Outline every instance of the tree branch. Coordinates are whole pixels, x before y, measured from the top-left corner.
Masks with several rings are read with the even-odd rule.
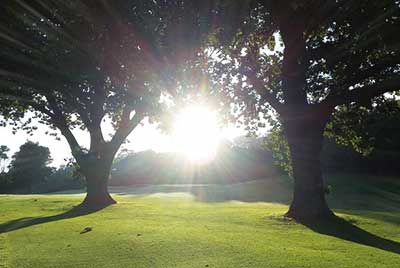
[[[371,85],[356,88],[340,95],[330,95],[321,103],[324,105],[331,106],[335,106],[343,104],[347,104],[353,102],[362,102],[367,101],[373,98],[388,92],[400,90],[400,76],[398,75],[381,82],[377,82]]]
[[[282,104],[277,100],[273,93],[271,93],[266,89],[264,80],[262,78],[258,77],[255,70],[260,70],[262,69],[258,60],[259,54],[259,47],[257,46],[249,49],[248,53],[247,62],[246,62],[249,66],[251,70],[243,72],[251,83],[253,87],[265,102],[268,102],[276,111],[280,110]]]
[[[246,76],[249,80],[258,94],[259,94],[264,101],[269,103],[276,111],[280,111],[282,105],[274,95],[266,90],[264,82],[261,78],[257,77],[254,72],[251,72],[246,74]]]
[[[62,134],[66,139],[71,149],[71,152],[76,159],[78,160],[80,156],[81,150],[81,148],[75,137],[70,129],[69,130],[68,124],[65,117],[61,111],[58,107],[56,100],[51,96],[46,96],[47,99],[50,106],[53,111],[52,116],[50,116],[51,120],[51,124],[52,123],[60,130]]]
[[[349,70],[350,75],[349,76],[343,83],[344,87],[348,87],[355,84],[363,82],[366,79],[372,77],[377,77],[378,74],[390,68],[394,68],[400,61],[400,57],[388,56],[385,59],[364,70],[360,70],[360,65],[354,66],[353,70]],[[356,75],[352,74],[354,73],[358,73]]]
[[[133,111],[127,107],[125,107],[119,123],[119,126],[110,142],[110,145],[113,150],[117,151],[121,145],[127,137],[140,123],[143,119],[144,117],[144,113],[137,111],[133,117],[134,118],[130,118],[130,113]]]

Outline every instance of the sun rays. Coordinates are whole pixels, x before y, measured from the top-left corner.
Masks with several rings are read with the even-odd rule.
[[[221,136],[220,129],[218,125],[218,119],[216,113],[204,106],[195,106],[184,109],[177,117],[174,125],[173,138],[177,151],[183,153],[191,160],[195,162],[206,162],[213,159],[217,151]]]

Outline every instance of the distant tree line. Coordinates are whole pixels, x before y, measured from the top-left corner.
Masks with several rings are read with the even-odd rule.
[[[256,138],[239,139],[234,143],[225,142],[220,147],[215,159],[201,164],[192,162],[183,155],[175,152],[157,153],[151,150],[136,152],[126,152],[119,155],[113,163],[110,182],[111,186],[122,186],[156,184],[227,184],[274,177],[289,172],[286,154],[288,153],[284,147],[284,139],[280,139],[281,144],[277,144],[277,134],[273,132],[265,139],[268,146],[260,147],[264,142],[262,138]],[[57,168],[49,167],[51,160],[49,149],[36,143],[27,140],[12,157],[8,157],[9,148],[3,144],[0,148],[1,165],[0,180],[0,193],[41,193],[84,188],[86,184],[73,161]],[[400,166],[396,165],[400,155],[399,147],[394,146],[389,150],[384,145],[376,147],[367,154],[360,153],[350,146],[337,144],[332,138],[325,138],[321,159],[322,170],[327,173],[341,172],[348,173],[359,173],[396,176],[400,175]],[[388,132],[383,140],[392,144],[396,139],[391,140],[392,132]],[[276,147],[270,147],[273,143]]]
[[[2,166],[0,176],[0,193],[43,193],[78,188],[82,188],[84,185],[82,178],[75,172],[75,167],[71,164],[62,166],[56,169],[49,166],[52,160],[50,156],[49,148],[27,140],[11,158],[8,157],[9,148],[4,145],[0,147],[1,163]],[[6,163],[9,163],[7,167]]]
[[[174,152],[162,153],[157,153],[153,151],[145,151],[128,154],[114,163],[111,174],[110,185],[161,184],[171,184],[180,183],[187,184],[191,183],[198,184],[208,184],[233,183],[258,179],[279,175],[279,170],[274,166],[271,152],[265,150],[261,148],[250,147],[250,148],[231,146],[224,144],[220,149],[215,158],[207,163],[196,163],[189,160],[183,155]]]
[[[224,184],[243,182],[258,179],[264,179],[279,175],[288,173],[286,158],[284,157],[285,151],[276,152],[268,148],[261,148],[259,140],[253,139],[249,144],[240,144],[240,146],[226,145],[222,147],[214,160],[205,164],[193,164],[183,156],[175,153],[157,153],[151,150],[133,153],[129,153],[117,158],[112,168],[110,185],[117,186],[152,184],[198,183],[203,184],[211,183]],[[342,173],[373,174],[384,176],[400,176],[400,168],[396,163],[400,156],[400,150],[386,150],[377,148],[367,155],[355,151],[352,147],[338,144],[333,139],[325,138],[321,158],[322,170],[327,173],[342,172]]]

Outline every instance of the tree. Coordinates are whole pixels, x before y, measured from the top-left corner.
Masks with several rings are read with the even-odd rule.
[[[83,205],[97,207],[115,203],[107,189],[110,168],[114,157],[121,145],[127,137],[142,121],[145,117],[156,118],[162,111],[161,98],[165,92],[180,87],[173,78],[180,68],[180,63],[190,61],[190,55],[197,55],[200,48],[199,44],[211,27],[214,7],[207,0],[200,4],[195,1],[76,1],[6,1],[2,6],[0,28],[0,106],[3,115],[10,123],[30,132],[37,127],[29,124],[33,118],[60,131],[69,144],[80,171],[86,177],[87,193]],[[73,132],[73,128],[80,128],[88,131],[90,135],[90,148],[85,148],[79,144]],[[102,122],[109,120],[115,129],[111,139],[106,139],[102,130]],[[16,124],[24,114],[31,117],[20,124]]]
[[[10,177],[5,171],[8,165],[9,159],[8,155],[6,154],[11,150],[5,145],[1,145],[0,148],[0,192],[2,193],[6,191],[7,191],[11,184],[11,179]]]
[[[287,216],[300,220],[309,220],[333,216],[325,200],[324,187],[320,165],[320,155],[325,127],[334,112],[342,105],[368,106],[375,97],[400,89],[400,38],[397,33],[400,26],[400,10],[398,1],[287,1],[268,0],[254,2],[247,17],[229,45],[224,45],[218,59],[213,61],[212,67],[214,79],[220,82],[226,97],[233,103],[236,115],[252,127],[262,118],[271,119],[271,111],[276,112],[275,117],[281,125],[289,146],[294,180],[294,195]]]
[[[7,162],[9,158],[7,154],[10,150],[7,145],[1,145],[0,148],[0,173],[4,173],[7,166]]]
[[[290,151],[288,143],[283,133],[282,129],[279,125],[275,125],[270,131],[266,138],[264,139],[264,143],[261,145],[272,152],[273,157],[275,165],[279,167],[282,171],[286,173],[291,177],[293,176],[293,171],[291,162]]]
[[[366,107],[361,107],[353,104],[340,107],[334,114],[326,129],[326,136],[335,140],[339,144],[350,146],[357,152],[365,156],[369,155],[375,151],[400,152],[400,142],[398,138],[400,134],[400,101],[393,98],[386,97],[382,97],[375,100],[372,106]]]
[[[45,181],[39,185],[36,189],[37,189],[41,192],[50,192],[67,190],[76,189],[81,189],[84,185],[84,178],[77,172],[73,163],[69,163],[71,164],[61,166],[56,169],[54,169],[51,175],[47,177]]]
[[[33,185],[44,181],[46,177],[47,177],[52,173],[52,169],[48,165],[52,160],[50,156],[50,152],[48,148],[40,145],[31,141],[27,141],[27,142],[20,146],[20,150],[12,156],[12,160],[10,164],[9,173],[12,179],[13,188],[19,190],[23,190],[31,194]]]

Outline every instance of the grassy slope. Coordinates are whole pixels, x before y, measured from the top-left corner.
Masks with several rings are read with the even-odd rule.
[[[400,255],[370,246],[360,239],[359,243],[316,232],[302,225],[283,220],[281,216],[288,206],[271,202],[287,202],[290,192],[285,186],[275,181],[263,181],[223,187],[177,187],[163,186],[113,190],[124,194],[116,195],[119,204],[88,215],[77,217],[57,216],[67,211],[82,199],[82,195],[52,195],[0,196],[0,248],[0,267],[97,267],[296,267],[400,267]],[[376,178],[368,178],[368,183],[359,183],[352,176],[342,180],[336,177],[330,204],[355,225],[375,235],[367,238],[379,244],[386,243],[382,238],[400,242],[400,184],[380,180],[379,185],[384,187],[376,188]],[[87,226],[94,228],[89,233],[79,234]],[[400,249],[399,244],[395,244],[395,249]],[[172,193],[185,191],[189,193]]]

